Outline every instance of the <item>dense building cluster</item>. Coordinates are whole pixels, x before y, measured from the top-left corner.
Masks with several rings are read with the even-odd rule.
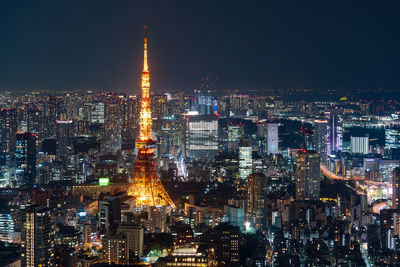
[[[400,134],[398,112],[391,110],[381,115],[363,107],[367,103],[347,101],[295,102],[279,97],[245,95],[234,92],[227,96],[209,92],[186,96],[163,94],[150,96],[153,124],[154,154],[158,175],[176,207],[162,206],[138,207],[136,197],[126,194],[134,176],[136,153],[135,144],[139,129],[141,97],[119,93],[92,93],[88,92],[51,95],[29,94],[22,96],[2,94],[0,117],[0,181],[1,185],[0,236],[7,262],[19,262],[24,266],[66,266],[86,266],[94,264],[153,264],[157,266],[181,266],[238,265],[275,266],[315,263],[322,265],[347,264],[359,265],[397,262],[400,228],[399,198],[400,160]]]
[[[0,97],[0,261],[13,266],[96,266],[119,265],[194,266],[396,266],[400,252],[400,105],[393,99],[378,101],[369,96],[360,99],[361,94],[340,98],[336,92],[328,93],[329,99],[313,101],[314,93],[307,91],[273,91],[253,92],[197,90],[192,93],[151,94],[147,58],[147,40],[145,36],[145,61],[142,76],[142,95],[132,95],[122,92],[69,92],[49,95],[35,91],[24,95],[4,93]]]

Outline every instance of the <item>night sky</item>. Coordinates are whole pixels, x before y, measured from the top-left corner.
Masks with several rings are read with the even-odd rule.
[[[181,1],[109,0],[79,1],[0,0],[0,89],[125,89],[138,90],[142,60],[143,25],[149,25],[149,62],[153,90],[168,89],[190,90],[203,76],[219,77],[215,89],[309,88],[323,90],[329,88],[347,89],[398,89],[400,82],[400,1],[283,1],[199,1],[191,0]]]

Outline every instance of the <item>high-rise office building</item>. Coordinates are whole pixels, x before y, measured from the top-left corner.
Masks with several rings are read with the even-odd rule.
[[[17,123],[16,110],[7,108],[9,109],[1,109],[0,112],[0,151],[2,152],[11,153],[9,152],[14,152],[15,148],[15,134],[17,131]]]
[[[296,168],[296,200],[319,200],[320,194],[320,156],[316,151],[303,149],[297,152],[296,159],[297,163]]]
[[[379,181],[379,183],[382,179],[380,171],[379,173],[380,167],[380,163],[381,159],[379,158],[363,158],[363,161],[365,173],[365,179],[368,180],[375,181]]]
[[[33,185],[36,181],[36,135],[31,133],[16,134],[16,147],[15,160],[16,164],[15,175],[15,180],[18,185]]]
[[[25,206],[21,208],[21,223],[22,227],[21,240],[21,265],[24,266],[36,267],[40,266],[45,267],[53,265],[54,255],[54,240],[55,226],[54,215],[51,209],[47,209],[40,206],[32,205],[34,206]]]
[[[155,119],[159,120],[168,115],[168,111],[167,104],[168,100],[167,99],[167,95],[163,94],[161,95],[151,95],[150,98],[150,104],[152,112],[152,117]]]
[[[105,139],[103,143],[102,150],[106,153],[116,154],[118,150],[120,150],[122,145],[121,128],[121,119],[120,106],[116,104],[106,104],[106,108],[105,113],[106,114],[105,121]]]
[[[237,151],[240,141],[244,136],[244,124],[240,124],[242,123],[233,125],[228,125],[227,139],[228,145],[227,147],[229,152]]]
[[[121,201],[119,197],[109,197],[105,200],[99,201],[99,220],[100,232],[104,234],[109,234],[115,231],[121,221]]]
[[[213,158],[217,154],[218,150],[218,117],[213,115],[203,116],[188,116],[187,128],[186,139],[186,155],[191,158],[197,158],[202,157]]]
[[[43,112],[42,112],[44,127],[45,131],[43,131],[44,136],[42,137],[55,137],[56,135],[56,121],[58,117],[59,112],[62,105],[61,100],[60,98],[51,96],[46,97],[46,101],[43,106]]]
[[[239,177],[241,181],[246,180],[249,175],[252,171],[252,148],[249,140],[242,140],[240,141],[239,150]]]
[[[354,154],[368,154],[369,152],[369,137],[367,136],[361,137],[357,137],[351,136],[350,147],[351,145],[351,153]]]
[[[326,113],[329,117],[328,122],[328,147],[327,154],[330,155],[334,152],[340,151],[342,150],[343,136],[343,112],[341,109],[335,108],[330,108],[332,109],[328,109]]]
[[[118,234],[122,234],[125,237],[126,241],[126,245],[127,257],[128,261],[134,258],[135,257],[141,257],[143,253],[144,235],[144,229],[140,225],[128,224],[123,224],[118,227],[117,232]]]
[[[191,104],[191,110],[193,111],[197,111],[199,115],[209,115],[216,114],[217,110],[215,109],[215,105],[214,100],[209,91],[205,92],[203,92],[199,90],[198,89],[195,93],[196,95]]]
[[[400,169],[399,167],[395,167],[393,171],[392,191],[392,208],[398,211],[400,211]]]
[[[385,147],[389,149],[391,149],[400,148],[400,129],[394,128],[387,128],[389,129],[385,129]]]
[[[72,147],[73,129],[73,121],[71,120],[57,120],[56,124],[57,128],[57,156],[61,158],[61,159],[65,159],[67,155],[68,149],[68,148]]]
[[[248,192],[247,205],[248,221],[253,228],[258,229],[265,229],[267,226],[267,197],[268,193],[267,182],[267,177],[262,173],[253,173],[248,176],[247,182]]]
[[[94,103],[91,107],[91,123],[104,124],[105,120],[105,107],[104,103],[100,103],[102,102],[98,103]]]
[[[223,262],[229,266],[239,266],[239,248],[240,232],[240,228],[236,226],[233,226],[227,223],[222,223],[212,229],[210,234],[209,241],[212,245],[214,247],[216,259],[219,262]]]
[[[325,162],[326,160],[328,146],[327,148],[328,134],[327,136],[328,122],[325,120],[315,120],[314,126],[315,132],[315,149],[320,155],[321,161]]]
[[[267,149],[267,154],[277,154],[278,152],[278,123],[267,123],[266,128]]]
[[[249,96],[247,95],[236,94],[232,94],[230,97],[230,106],[232,111],[237,110],[242,110],[247,111],[249,107],[250,103],[249,102]]]
[[[0,208],[0,241],[2,241],[8,243],[12,243],[14,238],[14,223],[11,212],[11,208],[7,206],[3,206],[1,207]]]

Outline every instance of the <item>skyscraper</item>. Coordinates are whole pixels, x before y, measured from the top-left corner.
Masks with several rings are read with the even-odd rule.
[[[316,151],[303,149],[297,152],[296,158],[297,162],[296,169],[296,200],[319,200],[320,194],[320,156]]]
[[[327,153],[327,138],[328,140],[327,131],[327,121],[325,120],[315,120],[314,126],[315,130],[315,149],[320,155],[321,161],[325,162],[326,161]]]
[[[228,142],[227,148],[229,152],[234,152],[238,149],[240,141],[244,136],[244,124],[241,124],[241,123],[237,125],[228,125],[227,140],[227,144]]]
[[[278,123],[267,123],[266,128],[267,149],[267,154],[277,154],[278,152]]]
[[[136,205],[149,207],[156,206],[166,206],[168,205],[175,208],[175,206],[162,184],[160,179],[157,174],[156,163],[154,158],[154,154],[156,142],[152,140],[152,119],[150,105],[150,76],[147,59],[147,40],[146,29],[145,27],[144,48],[144,57],[142,77],[142,91],[141,106],[139,122],[139,137],[136,143],[136,147],[138,151],[135,167],[135,172],[132,183],[128,191],[129,195],[136,197]]]
[[[247,182],[248,190],[247,208],[248,210],[248,221],[253,228],[258,229],[265,229],[267,225],[267,202],[266,204],[268,192],[267,183],[267,178],[264,174],[260,173],[253,173],[248,176]]]
[[[394,128],[388,128],[390,129],[385,129],[385,147],[389,149],[400,148],[400,129]]]
[[[186,155],[191,158],[205,157],[212,158],[217,154],[218,150],[218,117],[214,115],[205,115],[203,116],[188,116],[186,139]]]
[[[16,159],[15,180],[18,185],[33,185],[36,181],[36,135],[29,133],[16,134],[16,156],[15,154]]]
[[[106,104],[105,115],[106,113],[105,122],[105,133],[106,137],[103,144],[104,152],[108,153],[115,154],[121,149],[122,142],[121,135],[121,117],[120,106],[116,104]]]
[[[102,102],[98,103],[94,103],[91,108],[91,123],[104,124],[105,120],[105,107],[104,103],[100,103]]]
[[[250,144],[249,140],[241,140],[239,147],[239,176],[240,180],[246,180],[249,175],[252,171],[252,148]]]
[[[43,133],[45,138],[46,137],[52,137],[56,136],[56,121],[58,117],[59,111],[61,104],[61,99],[56,97],[50,96],[48,96],[44,105],[42,114],[44,122],[44,127],[45,131]]]
[[[17,132],[17,125],[16,110],[8,108],[6,109],[1,109],[0,112],[0,148],[1,152],[5,152],[7,153],[14,152],[15,148],[15,132]]]
[[[54,229],[55,227],[54,216],[51,209],[46,209],[40,206],[32,205],[34,206],[26,206],[21,208],[21,222],[22,226],[21,243],[21,265],[26,266],[35,267],[40,266],[44,267],[51,266],[54,259]]]
[[[335,108],[331,108],[333,109],[328,109],[326,113],[329,117],[328,122],[328,149],[327,154],[330,155],[334,152],[340,151],[342,150],[343,134],[343,112],[341,109]]]
[[[192,102],[192,105],[191,110],[193,111],[197,111],[201,115],[211,115],[216,113],[216,110],[214,110],[214,101],[212,96],[211,96],[209,90],[205,93],[200,91],[200,90],[195,91],[196,95]]]
[[[14,222],[11,213],[11,208],[8,206],[4,206],[0,207],[0,241],[2,241],[7,243],[11,243],[13,242],[14,228]]]
[[[72,146],[72,139],[73,121],[71,120],[58,120],[56,124],[57,126],[57,155],[62,159],[66,159],[68,148]]]
[[[357,137],[351,136],[351,142],[350,140],[351,149],[351,153],[356,154],[368,154],[369,150],[369,137],[367,136],[361,137]]]
[[[399,167],[395,167],[393,171],[392,191],[392,206],[394,210],[400,211],[400,169]]]

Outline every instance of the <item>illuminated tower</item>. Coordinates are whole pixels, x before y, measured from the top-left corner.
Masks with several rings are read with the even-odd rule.
[[[152,140],[152,118],[150,106],[150,96],[149,92],[150,88],[150,77],[147,59],[147,43],[146,28],[145,26],[144,49],[144,60],[141,85],[142,89],[141,108],[140,112],[139,125],[140,129],[139,133],[139,137],[136,143],[136,147],[138,150],[137,160],[136,160],[134,177],[131,185],[128,191],[129,195],[136,197],[136,202],[137,206],[165,206],[169,205],[175,209],[175,206],[168,194],[165,190],[157,173],[156,162],[154,158],[155,141]]]

